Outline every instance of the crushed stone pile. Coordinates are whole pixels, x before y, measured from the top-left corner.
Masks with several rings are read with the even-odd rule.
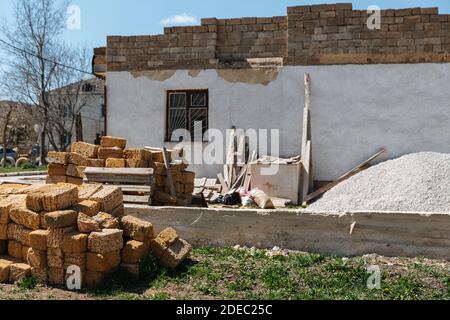
[[[308,207],[309,210],[316,211],[338,212],[370,210],[413,212],[450,212],[450,154],[427,152],[406,155],[397,159],[384,162],[356,175],[327,192],[323,197]]]

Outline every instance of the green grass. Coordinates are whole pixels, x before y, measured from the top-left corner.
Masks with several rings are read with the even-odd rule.
[[[367,288],[367,281],[370,275],[367,271],[368,264],[374,264],[360,257],[347,259],[323,256],[315,254],[292,254],[288,256],[266,257],[265,251],[257,250],[253,255],[248,251],[237,251],[230,248],[220,249],[203,248],[194,250],[191,260],[187,261],[175,271],[169,271],[158,266],[155,260],[150,257],[142,264],[141,282],[130,282],[129,277],[119,273],[111,278],[103,288],[87,293],[90,297],[104,299],[204,299],[314,299],[318,300],[329,299],[347,300],[352,299],[412,300],[421,299],[450,299],[450,291],[449,270],[437,264],[423,264],[407,260],[401,268],[393,264],[380,264],[382,273],[380,290]]]
[[[47,166],[43,166],[27,167],[29,166],[21,167],[14,167],[8,166],[10,167],[0,167],[0,173],[9,173],[24,172],[43,171],[47,171]]]
[[[38,283],[37,279],[36,279],[32,277],[26,277],[24,278],[17,283],[18,287],[22,290],[30,290],[35,289]]]

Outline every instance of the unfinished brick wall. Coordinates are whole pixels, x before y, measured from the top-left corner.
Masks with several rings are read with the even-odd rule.
[[[353,10],[352,4],[336,4],[288,7],[288,16],[263,18],[218,19],[214,18],[202,19],[201,26],[177,27],[165,28],[163,35],[122,37],[118,36],[109,36],[107,42],[107,71],[138,71],[160,69],[177,69],[241,67],[247,64],[225,64],[231,62],[244,62],[250,58],[283,58],[284,65],[317,65],[324,64],[450,62],[450,15],[438,13],[438,8],[417,8],[393,10],[381,10],[381,30],[371,30],[366,26],[369,15],[366,10]]]
[[[153,36],[131,36],[127,37],[111,36],[107,38],[107,65],[108,71],[118,71],[131,70],[135,71],[157,69],[169,69],[185,67],[202,67],[213,63],[210,59],[215,59],[216,44],[217,32],[209,32],[208,27],[200,26],[194,26],[190,27],[181,27],[165,28],[165,34]]]
[[[260,18],[252,17],[233,19],[203,19],[202,24],[210,26],[216,26],[218,36],[217,39],[217,50],[216,54],[218,59],[225,61],[241,60],[251,58],[260,58],[285,57],[287,53],[287,16],[276,17]]]
[[[450,31],[449,14],[438,14],[438,8],[417,8],[381,11],[381,30],[370,30],[367,26],[367,21],[370,15],[366,10],[352,10],[352,4],[338,4],[332,5],[297,6],[288,8],[288,57],[284,64],[332,64],[355,63],[395,63],[418,62],[450,62]]]

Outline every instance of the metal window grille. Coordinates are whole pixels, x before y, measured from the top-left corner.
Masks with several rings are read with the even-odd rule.
[[[205,133],[208,129],[208,105],[209,103],[208,90],[177,90],[177,91],[168,91],[167,106],[166,135],[166,141],[175,142],[179,142],[172,139],[173,134],[176,130],[183,129],[190,133],[192,141],[202,141]]]

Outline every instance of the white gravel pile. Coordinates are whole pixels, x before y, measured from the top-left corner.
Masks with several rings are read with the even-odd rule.
[[[382,163],[358,174],[327,192],[323,197],[307,208],[313,211],[322,211],[337,212],[370,210],[416,212],[450,212],[450,154],[425,152],[423,153],[410,154],[400,158]]]

